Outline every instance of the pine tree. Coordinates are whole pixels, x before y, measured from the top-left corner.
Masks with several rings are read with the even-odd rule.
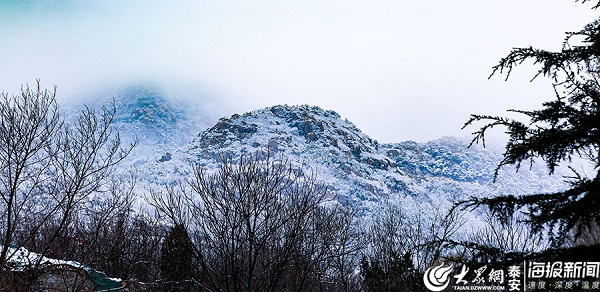
[[[502,160],[495,171],[495,178],[502,166],[513,165],[519,168],[522,163],[528,164],[540,159],[546,163],[551,176],[561,163],[569,162],[574,157],[581,157],[593,163],[595,173],[591,176],[587,176],[572,169],[573,176],[568,178],[569,186],[567,190],[550,193],[542,193],[519,196],[509,195],[486,198],[472,198],[458,204],[464,207],[486,206],[503,222],[508,222],[515,212],[522,211],[526,214],[526,223],[531,225],[532,229],[537,236],[546,236],[551,244],[549,249],[538,253],[513,255],[512,259],[561,257],[569,260],[597,258],[600,254],[600,244],[574,247],[570,242],[580,234],[600,222],[600,22],[600,18],[585,26],[581,31],[567,33],[561,50],[554,52],[531,47],[514,49],[495,66],[491,76],[504,73],[507,79],[515,67],[528,60],[540,68],[533,78],[546,77],[552,79],[555,95],[538,110],[508,110],[525,116],[529,123],[503,117],[484,115],[472,115],[463,128],[480,121],[486,122],[480,129],[473,133],[474,137],[471,143],[485,143],[485,133],[490,129],[498,126],[505,127],[509,137]],[[600,1],[593,8],[600,7]]]
[[[164,241],[161,252],[161,259],[160,268],[163,280],[165,281],[165,291],[184,291],[180,288],[191,286],[189,282],[191,281],[195,274],[195,270],[193,262],[194,252],[192,243],[185,227],[183,224],[176,224],[170,231]]]
[[[385,260],[381,261],[374,259],[368,259],[365,257],[361,260],[360,267],[360,273],[363,279],[364,289],[368,291],[425,291],[425,288],[422,284],[422,275],[415,268],[411,257],[411,253],[407,252],[401,256],[391,249]]]

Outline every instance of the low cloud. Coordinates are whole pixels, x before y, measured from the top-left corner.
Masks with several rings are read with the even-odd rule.
[[[308,1],[138,1],[89,3],[74,1],[0,3],[0,90],[16,93],[21,83],[32,83],[39,77],[47,87],[57,84],[61,98],[72,100],[143,82],[152,82],[178,95],[203,103],[218,103],[224,115],[277,104],[311,104],[334,110],[352,121],[366,133],[383,142],[392,142],[410,139],[424,141],[447,135],[468,135],[459,128],[471,113],[498,113],[504,109],[522,106],[530,107],[547,98],[552,91],[547,82],[527,83],[531,70],[523,70],[523,82],[517,81],[487,80],[490,69],[511,47],[520,45],[559,46],[565,31],[576,30],[594,17],[587,7],[563,1],[528,7],[518,1],[484,4],[479,1],[455,1],[451,3],[380,1]]]

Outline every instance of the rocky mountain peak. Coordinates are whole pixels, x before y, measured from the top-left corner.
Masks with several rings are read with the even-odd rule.
[[[131,130],[143,136],[149,136],[152,138],[158,138],[157,141],[165,141],[172,135],[178,134],[188,123],[188,119],[184,109],[168,99],[160,90],[145,86],[135,86],[126,89],[115,98],[117,109],[115,120],[117,126]]]
[[[333,111],[325,110],[315,106],[302,105],[298,106],[279,105],[242,114],[220,119],[214,126],[200,133],[193,143],[192,148],[205,151],[222,150],[238,145],[248,151],[265,148],[273,152],[290,150],[295,153],[300,153],[305,149],[319,147],[327,149],[331,155],[340,156],[358,160],[362,159],[364,153],[375,153],[378,147],[378,143],[361,132],[357,127],[347,120],[343,120],[339,114]]]
[[[470,139],[448,137],[424,143],[409,141],[391,144],[381,144],[360,131],[356,126],[335,112],[314,106],[302,105],[296,106],[279,105],[222,118],[205,130],[200,132],[190,143],[177,149],[156,153],[151,163],[146,166],[146,179],[155,182],[167,182],[189,176],[192,164],[202,165],[208,169],[217,169],[223,156],[236,160],[245,154],[268,153],[277,159],[281,157],[288,159],[298,170],[315,172],[318,182],[327,186],[329,194],[342,203],[354,204],[367,212],[375,211],[382,202],[393,200],[448,206],[453,202],[471,196],[488,196],[502,194],[527,194],[547,190],[556,190],[562,186],[561,182],[547,176],[544,169],[537,166],[529,170],[523,169],[518,173],[509,170],[501,172],[495,184],[492,174],[502,155],[499,151],[477,147],[468,147]]]

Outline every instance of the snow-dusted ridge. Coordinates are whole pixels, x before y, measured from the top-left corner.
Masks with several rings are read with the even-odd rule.
[[[115,95],[117,110],[114,124],[126,143],[137,137],[139,144],[122,166],[126,169],[136,167],[140,174],[140,189],[154,189],[167,182],[183,179],[190,174],[192,164],[199,164],[211,169],[216,168],[224,156],[236,159],[245,154],[268,151],[274,157],[284,157],[303,170],[316,172],[318,181],[326,185],[331,196],[336,196],[340,202],[353,204],[369,213],[388,202],[414,201],[419,204],[439,205],[445,208],[454,202],[473,196],[477,197],[510,194],[516,195],[555,191],[565,187],[562,176],[570,174],[560,168],[554,176],[548,176],[548,171],[543,163],[534,164],[531,169],[524,167],[517,173],[509,167],[501,170],[494,184],[493,173],[502,156],[501,146],[482,148],[479,144],[469,148],[469,138],[446,137],[424,143],[410,141],[382,144],[371,138],[352,123],[334,111],[308,105],[279,105],[212,120],[214,114],[203,111],[202,107],[193,107],[175,100],[160,90],[152,87],[138,86],[129,88]]]
[[[174,151],[168,151],[155,154],[154,160],[143,166],[144,177],[153,184],[179,179],[189,174],[190,164],[195,163],[211,168],[216,167],[222,155],[235,159],[244,154],[269,151],[275,157],[282,155],[304,169],[316,171],[319,181],[327,186],[331,194],[337,196],[341,202],[359,205],[366,210],[370,210],[389,200],[395,201],[412,200],[417,202],[447,206],[458,200],[473,196],[490,196],[504,194],[525,194],[556,190],[564,187],[560,174],[549,177],[544,164],[534,164],[532,169],[523,168],[518,172],[508,169],[501,171],[497,181],[493,183],[493,172],[501,158],[501,152],[492,148],[484,148],[477,145],[469,148],[469,140],[450,137],[424,143],[409,141],[391,144],[381,144],[360,131],[356,126],[333,111],[306,105],[295,106],[279,105],[224,118],[200,133],[188,144]]]
[[[104,106],[110,108],[113,102],[116,109],[113,124],[115,130],[119,131],[124,146],[137,141],[137,146],[121,166],[125,167],[140,166],[152,161],[156,153],[175,150],[184,146],[194,138],[195,134],[213,124],[216,119],[214,113],[210,111],[208,107],[190,100],[180,99],[152,84],[141,84],[126,87],[103,94],[103,98],[92,99],[85,103],[90,107],[97,110]],[[82,104],[69,103],[65,105],[66,119],[70,120],[75,118],[82,108]]]

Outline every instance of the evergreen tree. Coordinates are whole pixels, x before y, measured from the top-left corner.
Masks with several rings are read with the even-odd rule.
[[[547,236],[551,244],[549,249],[536,253],[511,257],[514,259],[526,257],[549,258],[560,256],[564,260],[589,259],[600,255],[600,245],[594,244],[584,247],[572,247],[572,239],[596,224],[600,219],[600,19],[585,26],[581,31],[567,33],[561,50],[554,52],[531,47],[514,49],[493,68],[492,75],[503,74],[508,78],[513,68],[530,59],[540,69],[532,79],[542,76],[552,79],[555,95],[540,108],[532,111],[508,110],[525,116],[529,123],[503,117],[484,115],[472,115],[464,127],[480,121],[486,122],[479,130],[473,133],[474,137],[471,143],[485,143],[484,134],[490,129],[497,126],[504,126],[509,137],[502,160],[495,171],[496,177],[500,168],[507,165],[515,165],[518,169],[522,163],[534,163],[534,160],[541,159],[548,165],[550,176],[561,163],[568,162],[574,157],[581,157],[593,162],[594,174],[588,177],[572,168],[573,176],[568,178],[569,188],[563,191],[516,196],[510,195],[487,198],[472,198],[458,205],[469,207],[487,206],[503,223],[507,223],[516,211],[523,211],[526,215],[526,222],[538,236]],[[600,6],[598,1],[593,9]]]
[[[395,251],[390,250],[385,260],[381,261],[373,259],[362,258],[360,265],[360,273],[363,278],[363,288],[367,291],[414,291],[425,291],[425,288],[422,284],[422,274],[417,271],[414,267],[410,252],[406,252],[403,256],[398,255]]]
[[[193,246],[187,231],[183,224],[176,224],[170,231],[165,239],[162,248],[160,268],[163,280],[165,281],[165,291],[181,291],[181,288],[191,286],[189,282],[191,281],[195,274],[194,264],[193,263],[194,253]]]

